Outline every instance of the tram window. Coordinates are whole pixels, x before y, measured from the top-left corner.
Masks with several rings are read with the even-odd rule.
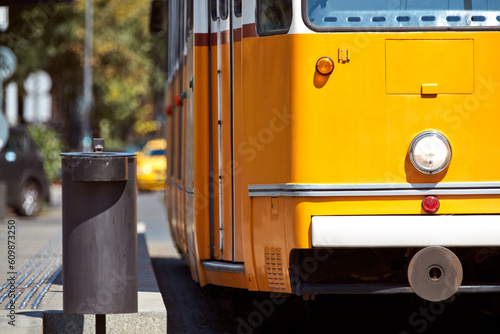
[[[180,16],[179,25],[179,31],[178,29],[179,37],[179,60],[181,64],[183,64],[183,60],[185,39],[185,29],[182,28],[186,26],[185,23],[186,18],[185,5],[185,0],[180,0],[180,7],[179,18]]]
[[[292,17],[292,0],[258,0],[258,28],[259,34],[264,35],[287,33],[291,25]]]
[[[193,0],[188,0],[187,3],[187,7],[186,12],[187,10],[186,21],[186,29],[185,38],[187,42],[188,37],[192,34],[193,26]]]
[[[210,2],[211,14],[212,20],[217,20],[217,0],[211,0]]]
[[[219,13],[222,20],[224,20],[228,18],[228,0],[219,0]]]
[[[179,61],[179,57],[181,50],[181,38],[180,33],[182,28],[181,15],[181,8],[180,3],[177,3],[177,5],[176,9],[177,15],[175,19],[175,24],[176,28],[173,33],[174,33],[175,43],[175,60],[174,64],[178,62]]]
[[[328,30],[332,28],[382,28],[386,27],[393,28],[416,27],[442,27],[448,29],[448,27],[484,27],[493,26],[497,28],[500,24],[496,18],[500,15],[500,0],[359,0],[355,1],[349,0],[303,0],[307,11],[304,16],[306,22],[312,29]]]
[[[164,20],[164,2],[159,0],[154,0],[151,2],[150,21],[150,32],[154,34],[159,34],[163,32]]]
[[[237,17],[241,17],[242,15],[242,0],[234,0],[234,15]]]

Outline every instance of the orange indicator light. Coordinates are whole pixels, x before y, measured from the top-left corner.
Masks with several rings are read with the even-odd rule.
[[[323,57],[319,59],[316,64],[316,67],[319,73],[320,73],[323,75],[328,75],[332,72],[334,68],[334,64],[331,58],[327,57]]]

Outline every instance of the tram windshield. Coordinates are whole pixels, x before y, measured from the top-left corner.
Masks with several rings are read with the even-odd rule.
[[[309,20],[311,28],[319,30],[328,30],[356,28],[424,28],[432,28],[441,27],[445,29],[456,27],[489,27],[500,28],[500,0],[305,0],[305,18]]]

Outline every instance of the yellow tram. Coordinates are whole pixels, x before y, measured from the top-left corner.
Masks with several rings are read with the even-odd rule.
[[[192,278],[200,284],[309,296],[332,293],[414,293],[429,301],[441,301],[459,292],[500,292],[500,33],[500,0],[431,1],[409,0],[219,0],[203,1],[166,1],[168,53],[166,138],[168,142],[168,171],[165,201],[171,232],[177,246],[190,268]]]

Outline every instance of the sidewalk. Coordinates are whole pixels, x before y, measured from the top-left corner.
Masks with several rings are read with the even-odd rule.
[[[15,222],[17,234],[15,278],[16,286],[12,290],[16,295],[14,304],[8,302],[13,297],[9,294],[10,286],[7,282],[12,276],[3,268],[8,268],[7,251],[2,251],[5,255],[0,261],[0,267],[4,274],[0,287],[5,286],[0,292],[0,297],[5,294],[4,301],[0,300],[0,333],[43,333],[47,334],[58,333],[96,333],[95,315],[64,315],[62,307],[61,239],[61,197],[60,186],[53,186],[51,190],[52,194],[51,208],[35,220],[25,220],[10,214],[0,222],[0,245],[2,250],[7,250],[9,220]],[[162,296],[158,288],[148,252],[145,234],[145,224],[139,222],[138,227],[138,313],[106,315],[106,333],[167,333],[167,316]]]

